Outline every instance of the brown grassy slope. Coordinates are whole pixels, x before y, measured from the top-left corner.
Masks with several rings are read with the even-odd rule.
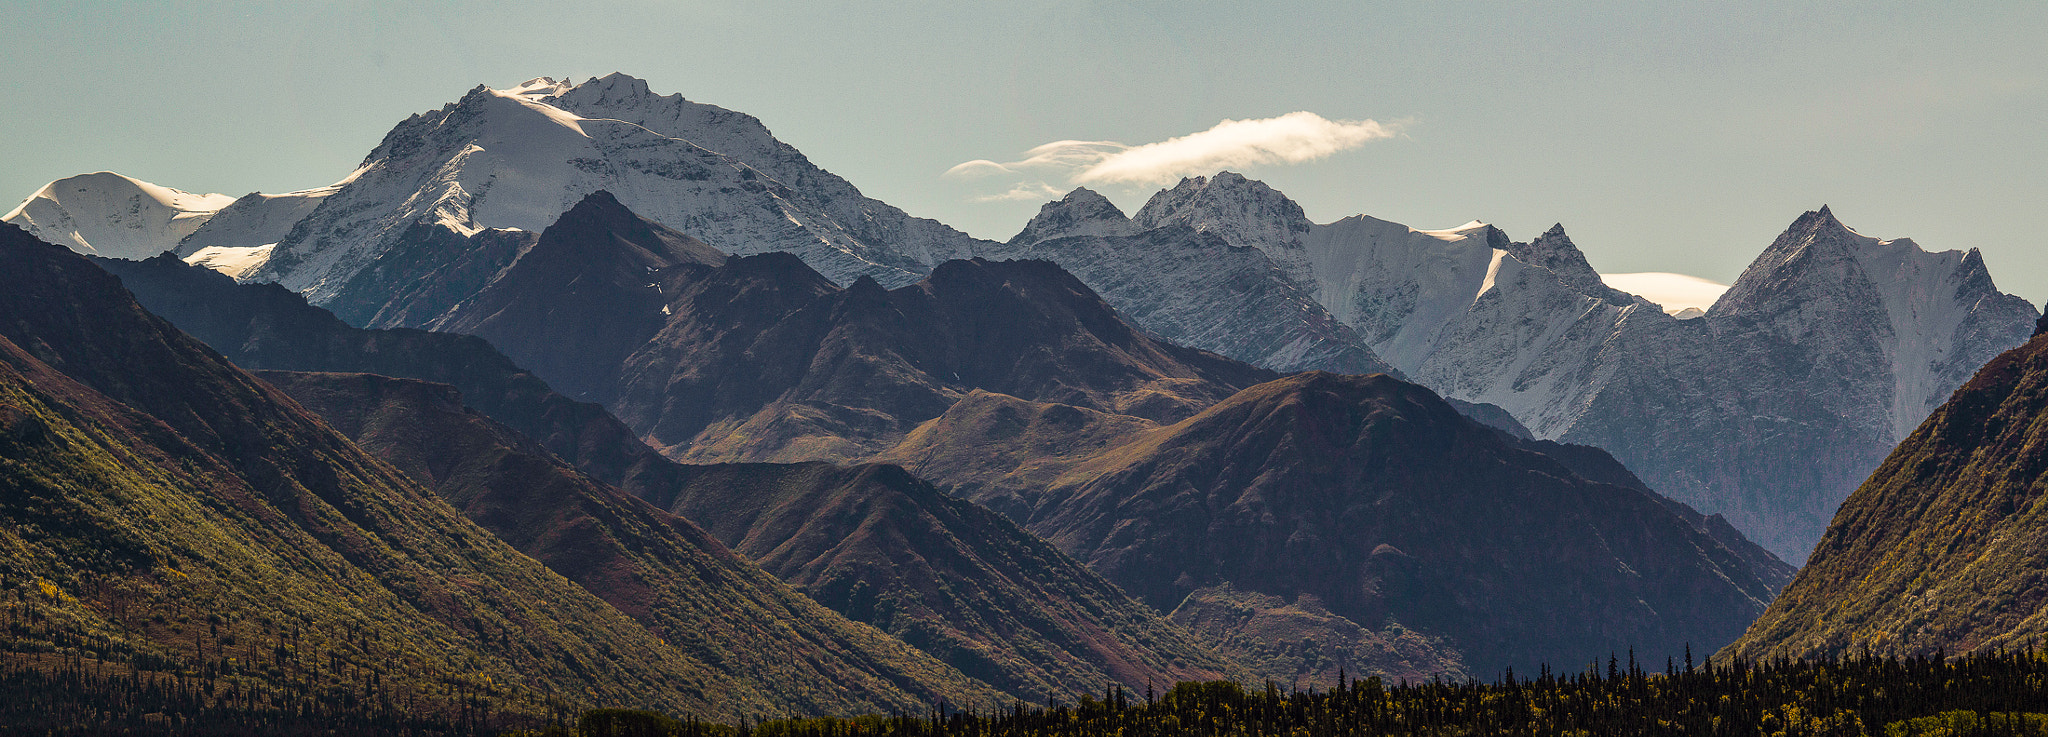
[[[866,465],[847,468],[811,463],[790,465],[738,464],[690,467],[695,477],[666,504],[676,512],[704,521],[707,530],[827,606],[896,635],[964,671],[1033,700],[1098,693],[1113,683],[1135,688],[1243,675],[1234,664],[1217,657],[1186,632],[999,514],[942,493],[896,466]]]
[[[447,385],[362,374],[263,372],[258,375],[285,391],[366,449],[431,488],[479,524],[645,624],[685,652],[716,666],[727,681],[763,693],[780,709],[801,714],[843,714],[915,710],[941,700],[958,705],[999,705],[1010,698],[886,635],[838,616],[736,555],[694,525],[576,471],[537,444],[463,406],[460,395]]]
[[[110,259],[92,260],[118,277],[142,305],[243,368],[257,370],[369,373],[449,384],[461,391],[464,403],[542,444],[551,452],[602,481],[629,490],[670,483],[664,475],[669,464],[600,405],[568,399],[497,351],[489,342],[473,336],[406,329],[362,329],[349,326],[324,309],[307,304],[303,297],[273,284],[237,284],[227,276],[165,255],[138,262]]]
[[[1953,653],[2027,645],[2048,631],[2048,507],[2048,355],[2048,337],[2039,337],[1994,359],[1924,421],[1845,502],[1807,564],[1764,615],[1725,654],[1746,657],[1816,657],[1857,653],[1867,647],[1877,654],[1898,655],[1944,650]]]
[[[867,460],[900,465],[918,476],[943,484],[951,494],[964,497],[1017,519],[1029,519],[1032,506],[1048,501],[1037,493],[1075,465],[1106,450],[1128,443],[1160,425],[1146,419],[1059,404],[1032,402],[1003,394],[976,390],[957,401],[940,416],[920,424],[896,446]]]
[[[47,627],[8,634],[9,648],[81,647],[87,657],[122,660],[144,652],[180,668],[226,669],[290,692],[373,687],[445,702],[460,683],[527,707],[550,694],[577,704],[637,704],[697,713],[735,715],[769,706],[760,693],[720,682],[705,664],[663,643],[631,619],[481,529],[388,466],[372,458],[293,402],[141,309],[111,277],[72,253],[0,226],[0,389],[0,447],[0,565],[17,606],[37,606],[52,616]]]
[[[546,447],[590,475],[652,499],[672,499],[691,471],[656,455],[600,407],[566,400],[473,337],[403,330],[352,329],[299,298],[267,285],[236,285],[217,274],[163,258],[141,263],[115,262],[106,264],[142,293],[145,302],[165,311],[238,361],[261,367],[375,372],[449,382],[462,388],[464,399],[492,418],[543,440]],[[751,296],[734,292],[719,297],[749,314],[772,314],[791,283],[761,274],[779,268],[776,255],[735,260],[719,273],[733,277],[726,287],[764,290]],[[1109,658],[1169,662],[1165,644],[1135,657],[1110,647],[1098,652],[1083,647],[1058,654],[1055,659],[1082,659],[1083,678],[1065,692],[1090,691],[1113,666]],[[711,380],[714,385],[745,388],[744,375],[758,366],[740,361],[710,360],[704,364],[737,373]],[[1002,657],[1033,675],[1019,682],[1046,683],[1050,670],[1015,651]],[[717,396],[746,412],[747,394]],[[732,347],[716,340],[702,349],[710,355]],[[1145,420],[1112,416],[1120,423],[1154,426]],[[1085,625],[1119,630],[1125,625],[1104,621]],[[771,649],[754,657],[777,658],[780,651]],[[726,334],[747,335],[747,330],[728,326]],[[715,292],[710,279],[697,285]],[[749,346],[757,342],[750,338],[732,345]],[[983,640],[999,641],[1003,638],[981,634]],[[970,631],[980,625],[962,621]],[[1157,625],[1156,618],[1138,629]],[[1003,397],[981,391],[977,396]],[[742,667],[744,659],[727,665]]]

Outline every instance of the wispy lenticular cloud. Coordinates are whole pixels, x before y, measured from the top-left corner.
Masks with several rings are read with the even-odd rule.
[[[1146,185],[1167,184],[1185,176],[1210,174],[1220,169],[1305,163],[1358,147],[1370,141],[1395,136],[1395,127],[1370,120],[1330,120],[1311,112],[1301,111],[1272,118],[1248,120],[1225,120],[1207,130],[1154,143],[1134,146],[1111,141],[1056,141],[1027,150],[1021,160],[1001,163],[985,159],[965,162],[948,169],[946,176],[956,178],[980,178],[1021,175],[1063,179],[1072,184],[1117,184]],[[1041,181],[1021,184],[1002,194],[975,198],[979,201],[1036,198],[1037,193],[1059,191]]]
[[[1210,173],[1218,169],[1277,164],[1293,164],[1311,161],[1360,146],[1370,141],[1393,136],[1394,130],[1375,121],[1332,121],[1310,112],[1300,111],[1273,118],[1254,120],[1225,120],[1206,131],[1119,151],[1082,170],[1072,178],[1080,184],[1102,183],[1163,184],[1188,175]]]
[[[970,198],[976,202],[1012,201],[1036,201],[1057,198],[1063,195],[1064,191],[1041,182],[1027,182],[1018,184],[1006,191],[994,194],[977,196]]]

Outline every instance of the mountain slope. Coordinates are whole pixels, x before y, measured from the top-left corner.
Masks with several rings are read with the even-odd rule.
[[[942,265],[923,281],[891,291],[868,279],[838,290],[792,257],[770,255],[735,259],[688,282],[663,285],[670,298],[668,324],[627,360],[617,391],[602,400],[657,448],[673,457],[723,461],[844,460],[879,452],[974,389],[1157,419],[1179,419],[1271,374],[1220,357],[1157,341],[1132,328],[1075,279],[1046,262],[953,261]]]
[[[1025,525],[1154,606],[1182,608],[1175,620],[1196,623],[1220,616],[1218,609],[1300,607],[1298,616],[1332,618],[1382,635],[1374,644],[1426,662],[1462,664],[1455,672],[1482,676],[1504,668],[1581,662],[1627,646],[1652,655],[1733,639],[1772,597],[1772,587],[1751,562],[1671,510],[1667,502],[1636,489],[1589,481],[1546,455],[1520,448],[1511,437],[1466,419],[1425,389],[1386,377],[1349,377],[1310,372],[1252,387],[1196,416],[1080,463],[1040,492]],[[1340,666],[1361,674],[1386,665],[1340,645],[1321,662],[1301,661],[1304,672],[1281,675],[1327,678]]]
[[[236,361],[306,370],[328,368],[430,378],[464,386],[464,398],[495,419],[520,428],[586,473],[686,514],[690,499],[763,488],[792,495],[822,490],[790,481],[833,477],[823,466],[683,467],[659,457],[599,406],[569,401],[474,337],[406,330],[355,329],[274,285],[236,285],[226,278],[166,257],[143,262],[108,262],[150,304],[229,350]],[[1220,672],[1207,652],[1189,653],[1185,637],[1122,596],[1101,594],[1099,577],[1073,575],[1073,563],[1054,552],[1049,564],[1038,549],[1018,542],[1009,524],[991,525],[988,514],[961,502],[925,500],[943,513],[920,518],[939,527],[929,537],[940,540],[977,540],[992,528],[1001,554],[950,569],[954,590],[998,591],[1023,596],[988,614],[953,600],[942,611],[961,616],[959,622],[901,617],[927,634],[940,633],[926,645],[967,667],[1001,666],[991,678],[1023,693],[1091,694],[1111,677],[1129,685]],[[409,404],[304,400],[365,445],[407,470],[430,464],[404,459],[454,442],[465,433],[496,437],[477,428],[489,425],[429,400],[442,395],[415,389],[424,396]],[[866,483],[833,488],[839,499],[887,498],[924,491]],[[371,410],[406,417],[433,413],[453,420],[421,436],[423,422],[366,421]],[[347,398],[344,385],[380,383],[375,377],[325,380],[315,376],[298,380],[317,390]],[[840,541],[840,556],[871,561],[887,551],[861,547],[885,538]],[[876,575],[868,590],[894,598],[916,599],[921,590],[912,586],[894,594],[888,576]],[[1016,623],[1021,617],[1053,634],[995,629],[988,622]],[[549,477],[551,473],[511,474],[512,481]],[[381,431],[375,439],[357,431],[374,425]],[[730,669],[748,664],[746,657],[725,661]],[[712,478],[731,482],[731,490],[708,484]],[[727,515],[713,513],[701,518],[731,523]],[[822,525],[832,510],[812,509]],[[380,380],[392,386],[413,386],[411,382]],[[840,609],[867,617],[873,611]],[[866,620],[886,627],[897,621]]]
[[[772,703],[757,691],[722,683],[707,665],[661,642],[637,623],[485,532],[264,384],[141,309],[114,279],[79,257],[6,225],[0,228],[0,354],[5,356],[6,425],[4,554],[10,577],[51,582],[50,608],[63,611],[33,640],[102,633],[97,657],[119,661],[146,655],[179,668],[226,669],[287,692],[327,682],[451,703],[459,683],[508,701],[507,707],[536,711],[542,699],[645,705],[734,715]],[[175,613],[175,620],[138,617],[150,611]]]
[[[406,329],[378,330],[355,328],[275,284],[239,284],[220,274],[164,256],[138,262],[115,259],[101,259],[95,263],[120,277],[137,301],[245,369],[260,370],[372,373],[455,385],[470,406],[542,443],[547,449],[603,481],[632,491],[645,482],[658,484],[665,461],[637,442],[635,434],[597,405],[573,401],[554,392],[548,384],[513,363],[484,340],[471,336]]]
[[[1187,632],[1003,517],[964,500],[952,498],[895,466],[865,465],[846,468],[810,463],[791,465],[738,464],[690,467],[691,479],[670,496],[649,500],[691,518],[706,520],[709,531],[815,599],[849,617],[875,625],[977,677],[1031,700],[1099,693],[1114,683],[1130,687],[1241,676],[1234,665],[1215,656]]]
[[[725,263],[726,255],[687,236],[635,215],[602,189],[583,199],[546,229],[529,249],[481,290],[426,326],[431,329],[477,335],[486,339],[572,396],[589,396],[603,391],[628,356],[666,323],[668,297],[662,292],[662,282],[688,277],[671,272],[677,268],[703,272]]]
[[[1007,696],[921,655],[903,643],[839,618],[732,553],[698,527],[580,473],[527,438],[462,406],[460,394],[445,385],[362,374],[263,372],[257,376],[280,388],[366,449],[430,488],[485,528],[649,627],[666,641],[718,668],[725,681],[758,690],[781,708],[808,714],[847,714],[915,708],[939,699],[956,704],[997,703]]]
[[[1995,358],[1923,422],[1845,502],[1807,564],[1777,602],[1726,653],[1746,657],[1814,657],[1871,651],[1882,656],[2022,648],[2048,631],[2042,613],[2048,597],[2040,582],[2048,572],[2048,556],[2040,532],[2048,515],[2042,492],[2048,469],[2048,338],[2037,337]]]

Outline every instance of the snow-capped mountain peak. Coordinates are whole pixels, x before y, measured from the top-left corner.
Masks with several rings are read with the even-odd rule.
[[[1803,214],[1753,263],[1709,311],[1709,317],[1749,319],[1791,340],[1830,345],[1846,339],[1840,332],[1868,333],[1868,342],[1882,351],[1892,373],[1890,429],[1893,438],[1904,437],[1982,361],[1957,345],[1969,333],[1972,322],[1999,318],[2000,325],[2032,311],[2031,304],[1997,291],[1976,250],[1928,252],[1908,238],[1880,239],[1855,232],[1825,207]]]
[[[1299,248],[1302,240],[1313,226],[1297,203],[1264,183],[1234,172],[1222,171],[1211,177],[1187,177],[1174,187],[1155,194],[1131,219],[1140,230],[1171,224],[1189,225],[1199,231],[1215,233],[1234,245],[1260,247],[1272,253],[1276,247]]]
[[[277,281],[352,320],[369,320],[393,281],[410,279],[404,272],[467,259],[465,242],[486,232],[539,232],[591,192],[607,190],[636,213],[739,256],[778,250],[794,253],[833,280],[846,284],[866,273],[891,286],[912,282],[941,260],[971,255],[984,243],[935,221],[919,219],[861,195],[852,185],[812,164],[750,116],[651,91],[645,82],[620,73],[575,84],[541,76],[501,90],[479,85],[450,105],[410,117],[392,129],[353,176],[294,227],[245,279]],[[505,253],[480,258],[502,269]]]
[[[1061,199],[1045,203],[1039,212],[1009,243],[1014,246],[1027,246],[1052,239],[1076,236],[1097,236],[1124,235],[1134,231],[1130,219],[1112,202],[1102,195],[1086,188],[1077,188]]]
[[[558,80],[551,77],[542,76],[531,79],[499,92],[526,98],[538,102],[544,102],[550,98],[559,96],[576,86],[566,79]]]
[[[112,172],[104,171],[52,181],[0,219],[19,226],[46,241],[66,246],[78,252],[102,256],[138,260],[169,250],[236,199],[222,194],[196,194],[157,185]]]

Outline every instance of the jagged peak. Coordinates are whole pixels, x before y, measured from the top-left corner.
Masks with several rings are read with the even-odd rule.
[[[594,77],[578,87],[591,86],[613,90],[628,94],[643,96],[658,96],[653,93],[649,84],[645,80],[620,72],[615,71],[602,77]]]
[[[1093,235],[1097,236],[1120,235],[1129,229],[1129,219],[1115,204],[1099,193],[1085,188],[1076,188],[1061,199],[1045,203],[1038,214],[1009,242],[1013,245],[1024,246],[1058,238]]]
[[[1237,246],[1296,248],[1313,226],[1298,203],[1265,183],[1231,171],[1221,171],[1211,177],[1187,177],[1174,187],[1155,193],[1131,219],[1134,227],[1141,230],[1172,224],[1186,224],[1205,232],[1217,232]]]
[[[1232,197],[1239,199],[1255,198],[1282,202],[1296,213],[1300,212],[1299,205],[1263,181],[1249,178],[1235,172],[1223,170],[1209,177],[1195,176],[1185,177],[1172,188],[1162,190],[1151,197],[1136,217],[1143,217],[1147,211],[1169,207],[1201,197],[1214,198]],[[1168,214],[1160,211],[1159,216]]]
[[[1819,209],[1803,213],[1787,230],[1787,235],[1795,234],[1816,236],[1823,235],[1860,237],[1859,233],[1845,224],[1833,213],[1828,205],[1823,204]]]

